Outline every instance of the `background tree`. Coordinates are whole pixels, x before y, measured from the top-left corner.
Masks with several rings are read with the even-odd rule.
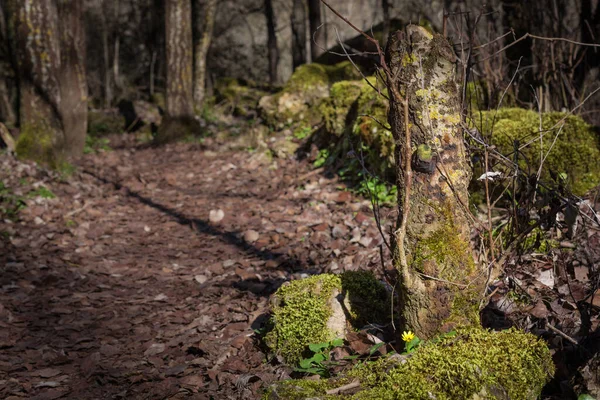
[[[203,17],[199,12],[201,8],[201,0],[195,0],[194,4],[196,9],[196,24],[202,27],[200,34],[195,40],[194,49],[194,99],[196,110],[201,110],[205,95],[206,67],[206,59],[212,37],[217,4],[217,0],[207,0],[204,7]]]
[[[14,60],[12,56],[9,39],[9,35],[5,11],[5,5],[0,1],[0,118],[7,126],[14,126],[17,122],[17,117],[15,111],[9,86],[9,82],[15,83],[15,71],[13,65]]]
[[[61,60],[59,47],[60,41],[57,6],[53,0],[14,0],[10,2],[12,23],[14,27],[16,56],[18,64],[20,100],[20,126],[21,130],[17,145],[17,153],[21,156],[55,167],[65,159],[65,138],[61,116],[61,96],[59,82],[60,64]]]
[[[165,0],[165,9],[167,84],[166,89],[166,116],[157,134],[156,139],[159,143],[169,141],[188,134],[194,125],[193,92],[193,84],[192,73],[193,69],[192,24],[192,15],[191,0]]]
[[[326,39],[325,28],[322,24],[321,4],[320,0],[308,0],[309,16],[309,24],[311,35],[311,58],[313,62],[326,50]]]
[[[58,79],[60,91],[60,112],[65,136],[64,151],[70,156],[76,156],[82,153],[85,145],[85,139],[87,131],[88,97],[85,62],[85,31],[83,23],[83,3],[78,0],[58,0],[58,7],[60,42],[60,65]]]
[[[278,76],[279,54],[277,42],[276,28],[275,15],[272,0],[265,0],[264,4],[265,10],[265,15],[267,23],[267,33],[268,37],[267,41],[268,59],[269,80],[272,85],[276,84],[278,80]]]

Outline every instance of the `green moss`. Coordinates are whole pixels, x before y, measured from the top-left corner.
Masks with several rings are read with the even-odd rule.
[[[319,107],[319,111],[322,117],[325,128],[328,133],[339,137],[346,132],[356,118],[356,110],[351,114],[351,110],[361,92],[365,84],[363,81],[341,81],[333,84],[330,90],[330,96],[320,103]]]
[[[59,151],[56,147],[56,133],[51,126],[43,120],[38,120],[37,123],[26,122],[22,124],[21,131],[16,144],[16,154],[21,158],[35,161],[39,164],[47,166],[53,169],[59,168],[61,164],[65,162]]]
[[[114,112],[99,110],[90,110],[88,113],[88,135],[94,136],[96,137],[114,133],[120,133],[124,131],[125,127],[125,118],[120,114]]]
[[[369,169],[377,175],[385,178],[391,175],[395,169],[394,154],[394,140],[388,124],[387,116],[389,108],[389,101],[382,95],[387,95],[387,90],[383,88],[380,94],[369,85],[365,84],[362,88],[356,103],[357,117],[352,127],[353,141],[358,141],[363,144],[363,154],[365,158],[365,162]],[[384,87],[373,77],[369,77],[369,82],[375,87]]]
[[[272,318],[273,328],[265,337],[265,342],[285,358],[288,363],[295,364],[300,360],[309,343],[329,341],[336,338],[327,330],[326,325],[331,313],[327,303],[335,289],[341,292],[341,280],[338,275],[323,274],[309,277],[305,279],[294,281],[280,287],[273,297],[277,300],[272,309]]]
[[[459,231],[454,222],[450,208],[442,208],[434,211],[438,214],[439,222],[439,227],[425,237],[419,239],[411,265],[416,269],[429,275],[433,275],[446,280],[452,281],[458,277],[467,275],[471,273],[475,270],[475,263],[471,254],[469,243],[461,238],[457,233]],[[441,270],[428,271],[427,260],[435,260],[437,266]]]
[[[221,112],[228,114],[232,114],[235,116],[246,117],[253,116],[256,112],[260,98],[268,93],[252,82],[233,78],[220,78],[215,85],[215,99]]]
[[[387,291],[371,272],[365,271],[349,271],[339,275],[325,274],[312,276],[306,279],[294,281],[280,287],[273,297],[272,318],[273,329],[265,336],[265,341],[269,347],[276,351],[284,357],[288,363],[294,364],[299,361],[309,344],[330,341],[336,338],[334,333],[328,330],[327,323],[332,313],[328,302],[335,291],[343,295],[348,313],[347,317],[352,326],[359,328],[369,323],[384,323],[390,320],[390,308]]]
[[[287,397],[279,397],[293,400],[313,398],[332,399],[361,399],[428,400],[433,398],[439,400],[470,399],[536,399],[543,387],[553,375],[554,371],[551,355],[545,343],[534,336],[514,329],[498,332],[490,331],[479,328],[464,328],[457,330],[457,335],[444,337],[424,343],[402,363],[392,358],[383,358],[377,361],[360,364],[343,377],[323,382],[291,380],[279,383],[269,393],[284,391],[288,387]],[[355,379],[360,380],[362,390],[354,395],[326,395],[326,389],[338,387]]]
[[[260,105],[261,116],[269,126],[279,129],[285,125],[300,122],[307,126],[319,122],[320,118],[317,106],[320,101],[328,96],[330,86],[339,81],[346,80],[354,80],[360,78],[360,74],[350,62],[343,62],[335,65],[324,65],[315,63],[302,65],[296,69],[282,91],[261,100]]]
[[[600,183],[600,153],[598,139],[592,127],[586,123],[579,117],[556,112],[542,114],[542,123],[543,143],[541,147],[545,156],[550,151],[544,163],[542,174],[542,180],[551,181],[550,170],[557,174],[566,173],[570,189],[576,194],[582,195],[587,191]],[[518,140],[521,146],[534,141],[520,150],[519,163],[522,170],[529,174],[536,173],[540,163],[540,120],[538,112],[516,108],[507,108],[494,111],[475,113],[469,122],[471,126],[475,126],[497,146],[499,151],[510,158],[514,150],[514,142]]]

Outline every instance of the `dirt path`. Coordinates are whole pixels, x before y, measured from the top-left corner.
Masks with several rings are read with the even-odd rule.
[[[338,189],[339,182],[311,172],[310,165],[290,160],[270,159],[246,152],[219,152],[193,144],[179,144],[160,149],[144,148],[123,142],[112,152],[85,156],[76,175],[62,183],[31,165],[20,163],[5,155],[0,158],[0,177],[27,192],[42,183],[57,196],[50,200],[39,196],[28,198],[19,223],[0,221],[0,373],[0,399],[157,399],[194,398],[234,399],[257,398],[260,386],[285,376],[286,370],[269,365],[252,336],[267,308],[268,296],[284,281],[308,273],[361,268],[378,268],[380,238],[366,202]],[[225,218],[218,222],[219,212],[210,211],[221,209]]]

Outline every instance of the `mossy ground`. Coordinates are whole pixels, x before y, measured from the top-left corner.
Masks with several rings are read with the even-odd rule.
[[[330,399],[346,398],[359,400],[374,399],[387,399],[428,400],[434,398],[440,400],[469,399],[536,399],[544,385],[553,376],[554,368],[551,356],[546,344],[532,335],[513,329],[497,332],[474,328],[457,329],[456,335],[449,335],[425,343],[403,363],[390,358],[360,364],[342,377],[326,380],[292,380],[278,383],[266,393],[265,399],[277,398],[294,400],[311,398]],[[358,378],[362,390],[352,395],[326,395],[327,390],[350,382]]]
[[[265,335],[265,343],[276,352],[284,357],[288,363],[295,364],[301,359],[309,344],[330,341],[336,338],[334,334],[327,329],[327,322],[332,313],[329,307],[328,302],[335,290],[346,298],[349,305],[349,311],[348,320],[354,327],[359,328],[368,323],[384,323],[390,319],[388,295],[384,287],[374,276],[371,272],[361,271],[349,271],[340,275],[326,274],[316,275],[305,279],[294,281],[280,287],[274,295],[272,314],[272,330]]]

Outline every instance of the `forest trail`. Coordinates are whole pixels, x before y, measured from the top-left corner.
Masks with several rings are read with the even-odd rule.
[[[265,384],[284,377],[290,371],[266,362],[252,331],[264,320],[270,294],[284,281],[309,273],[361,268],[380,268],[379,246],[384,242],[376,227],[368,202],[342,190],[337,179],[315,172],[309,163],[269,157],[245,151],[224,151],[216,146],[182,143],[156,148],[135,144],[132,137],[113,140],[114,150],[85,156],[72,177],[62,181],[31,164],[22,163],[7,155],[0,155],[0,175],[25,193],[43,183],[57,198],[29,197],[17,223],[0,222],[0,263],[3,267],[0,279],[0,399],[60,399],[236,399],[257,398]]]

